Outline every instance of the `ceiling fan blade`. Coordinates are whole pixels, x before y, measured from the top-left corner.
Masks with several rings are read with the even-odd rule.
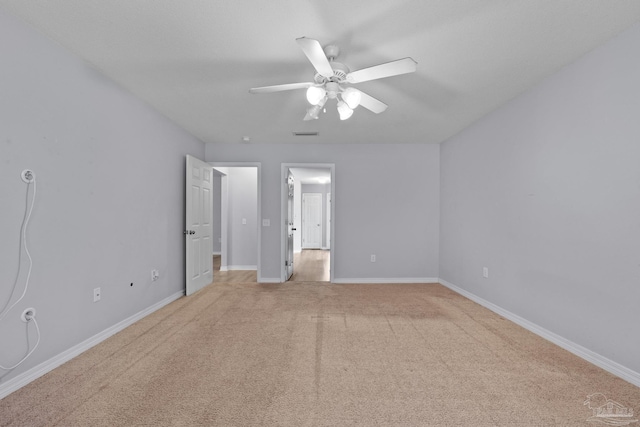
[[[307,88],[315,84],[311,82],[304,82],[302,83],[297,83],[278,85],[261,87],[255,88],[251,88],[248,92],[256,94],[261,93],[270,93],[291,90]]]
[[[389,77],[397,75],[415,72],[417,62],[411,58],[407,57],[402,59],[374,66],[349,73],[346,78],[349,83],[356,83]]]
[[[334,73],[329,61],[326,56],[322,47],[317,40],[302,37],[296,39],[305,54],[319,74],[327,78],[333,77]]]
[[[361,91],[361,99],[359,105],[377,114],[384,112],[388,106],[384,103],[373,97]]]

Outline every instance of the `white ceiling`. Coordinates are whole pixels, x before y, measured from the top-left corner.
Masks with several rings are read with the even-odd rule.
[[[242,137],[249,136],[252,144],[289,142],[306,143],[439,143],[640,20],[640,0],[348,0],[252,0],[0,0],[0,4],[65,46],[205,143],[242,143]],[[379,116],[359,107],[350,120],[340,122],[333,104],[328,103],[327,113],[314,121],[302,122],[307,106],[303,90],[257,95],[247,93],[251,87],[311,81],[315,72],[294,39],[303,36],[316,39],[323,44],[337,44],[343,51],[338,59],[354,70],[409,56],[418,62],[418,72],[365,83],[355,86],[389,105]],[[293,131],[320,131],[317,137],[295,137]]]

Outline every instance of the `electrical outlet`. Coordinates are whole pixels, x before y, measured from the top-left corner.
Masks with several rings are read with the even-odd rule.
[[[483,271],[482,274],[484,278],[488,278],[489,276],[489,269],[487,267],[483,267]]]
[[[151,280],[153,281],[157,281],[159,277],[159,270],[155,269],[154,268],[151,272]]]
[[[374,254],[373,253],[370,257],[370,259],[371,263],[375,263],[376,261],[376,255]]]
[[[101,288],[99,287],[95,288],[94,287],[93,300],[94,303],[99,301],[101,298]]]

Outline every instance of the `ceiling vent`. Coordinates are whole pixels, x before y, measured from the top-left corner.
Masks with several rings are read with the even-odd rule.
[[[293,134],[295,136],[318,136],[320,132],[316,131],[300,131],[298,132],[294,131]]]

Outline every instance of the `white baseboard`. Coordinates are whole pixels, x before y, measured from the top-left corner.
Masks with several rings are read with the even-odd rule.
[[[475,295],[443,279],[439,279],[439,283],[494,312],[507,319],[585,360],[621,378],[640,388],[640,373],[639,373],[575,343],[536,324]]]
[[[237,270],[249,270],[256,271],[257,269],[257,265],[233,265],[229,266],[229,264],[226,268],[230,271]]]
[[[178,292],[139,312],[125,319],[63,352],[17,376],[8,380],[4,383],[0,384],[0,399],[5,397],[84,352],[134,323],[183,296],[184,296],[184,290]]]
[[[220,267],[220,271],[228,271],[228,267],[226,266],[222,266],[222,264]]]
[[[221,257],[221,252],[219,251],[214,251],[213,250],[212,255],[220,255]]]
[[[281,283],[281,279],[279,278],[266,278],[262,277],[257,279],[258,283]]]
[[[341,284],[388,284],[395,283],[402,284],[417,283],[421,284],[432,283],[439,283],[439,278],[427,278],[421,277],[423,278],[334,278],[332,283]]]

